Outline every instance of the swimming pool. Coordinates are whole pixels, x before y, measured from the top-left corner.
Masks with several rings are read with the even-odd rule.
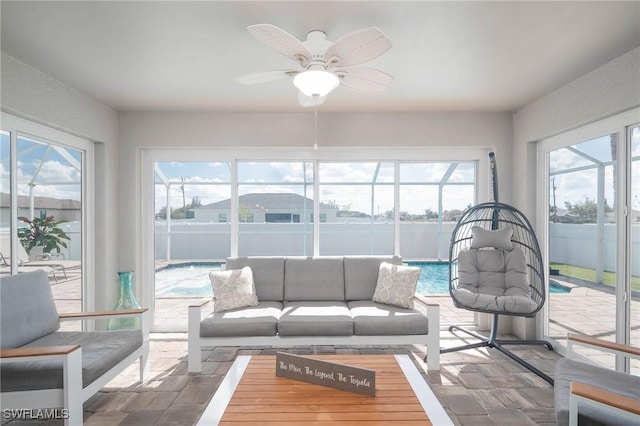
[[[209,278],[209,272],[213,270],[219,270],[223,263],[217,262],[209,263],[193,262],[166,266],[156,271],[155,279],[156,297],[212,297],[211,284]],[[407,262],[408,265],[420,267],[421,272],[417,286],[417,293],[423,295],[448,294],[449,276],[449,266],[447,262]],[[550,293],[568,293],[570,289],[550,280]]]
[[[211,284],[209,278],[209,272],[220,269],[222,263],[218,262],[208,263],[193,262],[166,266],[156,271],[155,278],[156,297],[212,297]],[[448,263],[442,262],[408,262],[409,265],[420,267],[422,271],[417,286],[417,292],[424,295],[443,294],[448,293]]]

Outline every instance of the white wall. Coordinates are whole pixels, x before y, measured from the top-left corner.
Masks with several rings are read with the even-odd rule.
[[[4,112],[55,128],[86,139],[95,142],[95,165],[96,169],[95,198],[96,225],[95,230],[95,307],[99,309],[112,308],[116,297],[118,281],[116,273],[118,269],[117,255],[119,243],[113,230],[118,228],[117,200],[118,116],[116,111],[1,52],[2,65],[0,85],[2,89],[1,107]],[[89,281],[94,281],[93,277],[88,277]]]

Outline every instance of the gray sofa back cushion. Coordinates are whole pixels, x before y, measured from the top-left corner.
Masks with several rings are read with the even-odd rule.
[[[403,260],[398,256],[378,256],[374,257],[368,256],[345,256],[344,262],[345,297],[347,301],[358,300],[371,300],[376,288],[380,263],[384,261],[389,263],[401,265]]]
[[[59,319],[47,273],[41,270],[3,277],[0,283],[0,348],[16,348],[56,331],[60,327]]]
[[[319,258],[303,257],[287,257],[285,263],[285,287],[284,298],[288,301],[345,301],[344,284],[344,278],[343,257],[323,257]]]
[[[226,259],[225,270],[240,269],[245,266],[249,266],[252,270],[255,284],[258,301],[282,301],[284,294],[285,259],[282,257],[241,257],[237,258],[230,258]]]

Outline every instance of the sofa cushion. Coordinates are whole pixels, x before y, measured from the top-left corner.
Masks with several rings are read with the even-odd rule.
[[[240,257],[238,258],[227,258],[225,266],[226,269],[239,269],[243,267],[248,266],[252,269],[257,297],[259,301],[282,301],[284,294],[284,283],[285,259],[282,257]]]
[[[401,265],[403,260],[398,256],[345,256],[344,260],[345,300],[371,300],[375,290],[377,282],[380,263],[384,261],[392,264]]]
[[[426,316],[420,312],[414,309],[407,309],[385,304],[381,304],[370,301],[352,301],[347,303],[354,321],[354,334],[359,335],[413,335],[428,334],[428,321]]]
[[[416,290],[418,280],[421,272],[420,268],[398,265],[394,265],[386,262],[382,262],[379,268],[378,279],[372,301],[397,306],[403,308],[413,309],[413,301]]]
[[[577,381],[622,395],[640,401],[640,377],[615,371],[565,358],[558,361],[555,368],[554,400],[558,426],[565,426],[569,425],[569,389],[571,381]],[[578,423],[587,425],[625,425],[630,423],[618,417],[610,410],[605,411],[599,408],[581,405],[579,409]]]
[[[13,348],[22,346],[57,330],[60,325],[57,311],[47,273],[42,270],[35,271],[2,277],[0,288],[0,348]]]
[[[307,302],[287,302],[278,323],[278,332],[280,336],[346,336],[353,335],[353,320],[348,307],[345,302],[331,301],[311,301]]]
[[[250,267],[246,266],[240,269],[217,271],[210,272],[209,276],[212,284],[214,299],[214,311],[218,312],[250,306],[254,306],[258,304],[252,271]]]
[[[287,257],[285,263],[285,285],[284,300],[289,301],[345,301],[344,286],[344,278],[343,257],[323,257],[319,258],[303,257]]]
[[[71,345],[79,344],[82,348],[82,381],[84,388],[100,377],[124,358],[132,353],[142,345],[142,333],[138,330],[124,330],[120,331],[72,332],[57,331],[25,345],[22,347],[33,347]],[[31,361],[18,363],[4,364],[0,367],[0,380],[2,391],[9,391],[62,388],[63,384],[62,361]]]
[[[283,306],[282,302],[264,301],[260,301],[258,305],[222,312],[216,312],[211,314],[202,320],[200,324],[200,337],[235,337],[258,336],[272,336],[276,335],[277,329],[277,322],[281,315]]]

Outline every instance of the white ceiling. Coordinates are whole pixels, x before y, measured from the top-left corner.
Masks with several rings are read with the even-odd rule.
[[[272,23],[303,40],[310,29],[324,30],[331,41],[362,27],[376,26],[386,33],[395,46],[381,57],[365,65],[395,76],[394,84],[382,95],[360,94],[338,87],[320,108],[324,111],[514,111],[640,45],[640,1],[558,2],[413,1],[409,2],[327,1],[272,2],[268,1],[124,2],[19,2],[1,1],[1,48],[5,53],[118,110],[221,111],[300,111],[296,91],[289,79],[247,87],[234,82],[235,77],[256,72],[295,67],[294,62],[251,37],[245,27],[257,23]]]

